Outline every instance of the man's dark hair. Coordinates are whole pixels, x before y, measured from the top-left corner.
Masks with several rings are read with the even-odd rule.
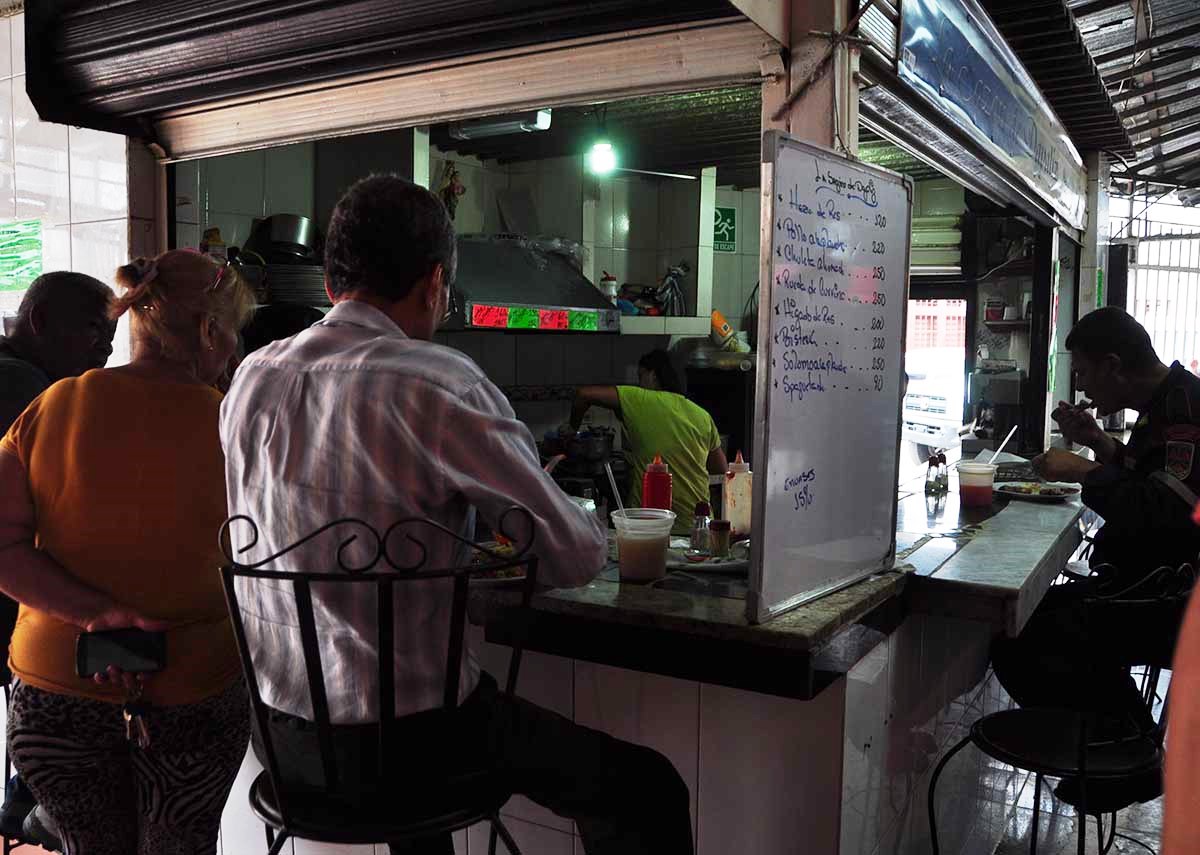
[[[301,332],[324,318],[324,314],[317,308],[300,304],[279,303],[267,305],[257,309],[251,319],[242,330],[242,338],[246,355],[272,342],[286,338]]]
[[[1078,321],[1067,337],[1065,344],[1067,350],[1081,353],[1089,358],[1098,360],[1109,354],[1114,354],[1119,357],[1124,368],[1136,372],[1147,371],[1159,362],[1150,337],[1142,325],[1124,310],[1111,306],[1098,309],[1086,315]]]
[[[340,199],[331,216],[325,246],[325,269],[330,290],[336,296],[360,290],[391,301],[406,298],[418,280],[427,275],[440,263],[445,270],[448,281],[453,282],[455,260],[455,235],[452,222],[442,202],[431,192],[397,175],[372,175],[353,184]]]
[[[655,349],[644,354],[639,360],[638,367],[644,370],[655,372],[660,388],[664,391],[683,394],[683,385],[668,353],[662,349]]]
[[[27,326],[34,311],[43,308],[51,312],[64,301],[74,301],[99,314],[105,313],[114,293],[103,283],[91,276],[73,271],[53,271],[42,274],[33,281],[23,297],[17,311],[15,324],[19,328]]]

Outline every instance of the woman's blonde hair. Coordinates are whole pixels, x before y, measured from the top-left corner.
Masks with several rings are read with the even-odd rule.
[[[116,282],[124,291],[113,303],[111,317],[115,320],[127,311],[131,313],[133,337],[155,344],[164,357],[177,361],[187,361],[201,351],[200,321],[209,316],[230,324],[238,331],[247,322],[255,307],[255,295],[233,267],[220,264],[209,256],[190,250],[171,250],[152,259],[138,258],[116,270]]]

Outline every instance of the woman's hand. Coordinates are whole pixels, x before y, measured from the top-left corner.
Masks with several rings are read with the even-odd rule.
[[[170,625],[167,621],[151,618],[129,608],[115,604],[94,617],[83,628],[88,632],[95,632],[112,629],[134,628],[149,632],[161,632],[167,630]],[[110,665],[104,672],[99,672],[93,675],[93,681],[99,685],[111,684],[117,686],[122,686],[128,691],[132,691],[145,680],[147,674],[127,672]]]
[[[89,620],[82,628],[88,632],[96,632],[111,629],[135,628],[150,632],[159,632],[167,630],[170,626],[169,622],[162,620],[148,617],[133,609],[116,604],[109,607]]]

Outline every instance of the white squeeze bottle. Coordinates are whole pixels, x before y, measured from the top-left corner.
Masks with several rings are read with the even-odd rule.
[[[739,451],[734,462],[729,463],[723,488],[723,505],[725,517],[730,521],[733,538],[750,536],[752,514],[753,476],[748,463],[744,462],[741,452]]]

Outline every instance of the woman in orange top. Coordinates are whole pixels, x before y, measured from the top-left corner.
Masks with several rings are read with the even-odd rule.
[[[173,250],[152,261],[140,260],[116,272],[125,294],[114,303],[114,316],[132,314],[133,362],[123,367],[96,370],[55,384],[32,403],[0,442],[0,589],[22,604],[9,655],[15,682],[7,727],[11,756],[72,855],[116,855],[215,851],[222,808],[247,748],[249,729],[247,700],[217,570],[220,563],[216,534],[226,513],[223,461],[218,434],[219,393],[212,386],[235,351],[237,332],[253,307],[253,295],[233,270],[194,252]],[[166,631],[167,667],[141,681],[112,669],[91,679],[75,676],[75,645],[79,632],[124,627]],[[127,732],[122,706],[138,696],[149,705],[141,716],[144,727]]]

